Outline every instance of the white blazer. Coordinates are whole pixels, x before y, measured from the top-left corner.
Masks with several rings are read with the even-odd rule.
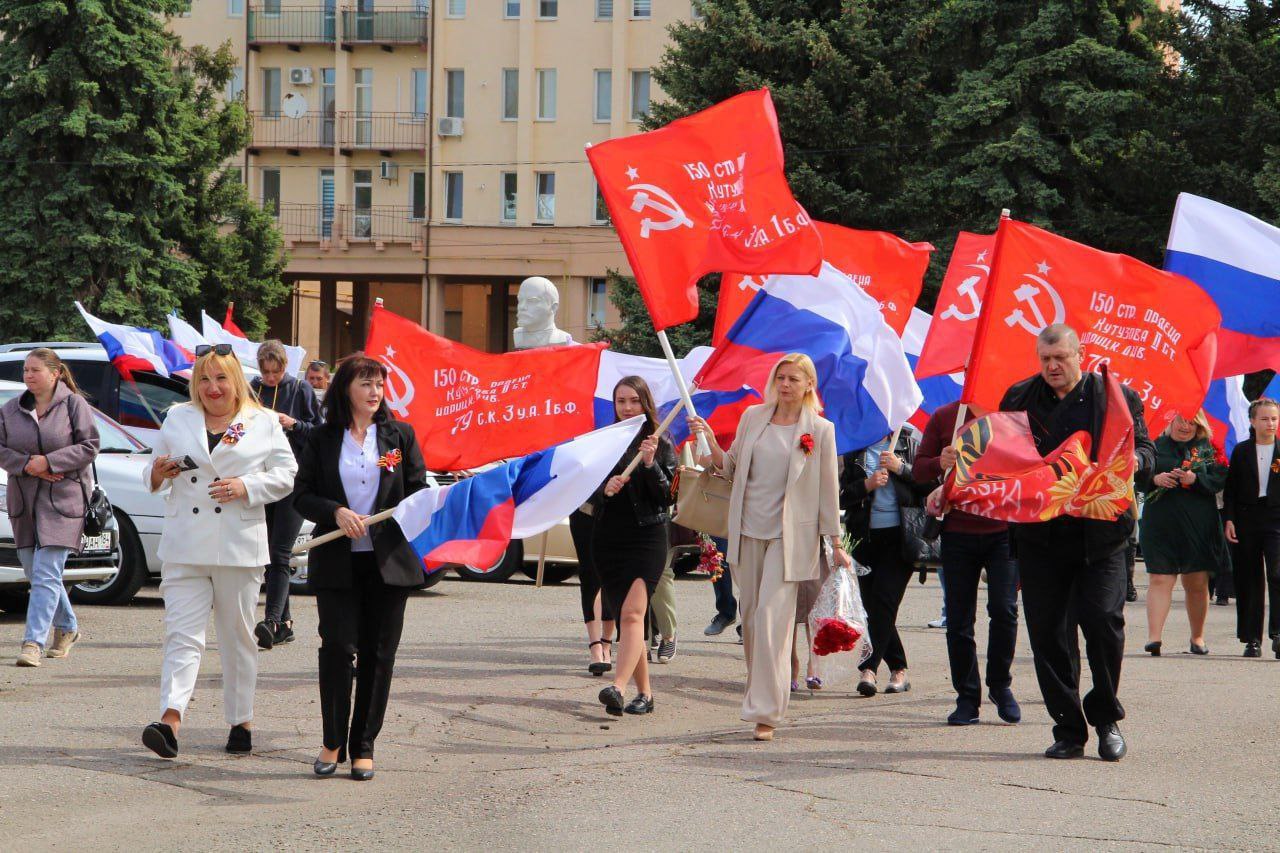
[[[265,519],[265,506],[291,494],[298,463],[274,412],[245,406],[230,423],[243,426],[244,434],[235,444],[219,443],[210,453],[203,414],[191,402],[172,407],[153,446],[153,460],[142,473],[148,490],[155,458],[189,456],[199,467],[162,482],[158,491],[166,493],[165,517],[158,555],[163,562],[236,567],[265,566],[269,561],[268,532]],[[221,504],[211,499],[207,490],[215,480],[240,477],[246,488],[248,497]]]

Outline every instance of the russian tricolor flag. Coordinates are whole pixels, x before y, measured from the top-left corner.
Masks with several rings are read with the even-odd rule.
[[[133,370],[153,371],[164,376],[193,366],[189,354],[154,330],[111,323],[102,320],[88,313],[77,300],[76,306],[84,319],[105,349],[113,364],[122,376],[129,377]]]
[[[665,359],[631,355],[604,350],[601,355],[597,384],[594,396],[594,422],[597,429],[613,423],[616,417],[611,394],[618,381],[627,376],[639,376],[648,384],[658,410],[658,416],[661,421],[679,401],[679,390]],[[701,391],[691,388],[691,397],[697,414],[707,420],[722,445],[726,447],[731,442],[743,409],[759,401],[759,396],[749,388],[741,388],[735,391]],[[696,347],[677,363],[681,373],[689,385],[713,353],[712,347]],[[689,437],[687,417],[677,416],[668,429],[667,435],[677,447]]]
[[[1251,402],[1246,396],[1243,389],[1244,376],[1235,376],[1214,380],[1211,384],[1203,407],[1213,429],[1213,443],[1228,459],[1236,444],[1251,437],[1248,410]],[[1273,399],[1280,399],[1280,374],[1278,374],[1261,395]]]
[[[1214,299],[1222,315],[1214,377],[1230,377],[1280,365],[1280,229],[1248,214],[1211,200],[1186,193],[1179,193],[1165,253],[1164,269],[1181,274],[1197,283]]]
[[[929,419],[937,408],[959,399],[963,388],[964,373],[956,373],[947,375],[940,375],[917,381],[924,399],[920,407],[911,417],[909,422],[923,432]],[[902,338],[906,358],[914,373],[917,366],[922,349],[932,323],[932,315],[918,308],[913,308]]]
[[[837,450],[842,453],[870,446],[907,422],[924,401],[904,352],[902,341],[886,322],[877,302],[831,264],[826,262],[818,276],[776,275],[768,278],[705,365],[696,380],[699,388],[729,390],[746,385],[763,394],[778,358],[790,352],[806,353],[814,360],[818,375],[818,389],[826,416],[836,427]]]
[[[603,482],[631,444],[644,422],[640,416],[600,429],[551,448],[498,465],[477,475],[437,489],[424,489],[406,498],[392,515],[429,573],[445,565],[461,563],[473,566],[496,566],[512,539],[533,536],[554,526],[587,501]]]

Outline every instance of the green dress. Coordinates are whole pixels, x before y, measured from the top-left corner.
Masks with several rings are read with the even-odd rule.
[[[1214,574],[1228,564],[1227,546],[1214,495],[1224,487],[1227,471],[1209,441],[1200,439],[1177,443],[1166,433],[1155,440],[1156,462],[1152,475],[1187,467],[1195,472],[1198,479],[1188,488],[1161,489],[1153,486],[1146,493],[1140,528],[1140,541],[1147,571],[1153,574],[1174,574],[1207,571]]]

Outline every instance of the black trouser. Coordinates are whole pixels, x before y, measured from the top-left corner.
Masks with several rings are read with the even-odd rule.
[[[1124,542],[1104,557],[1088,553],[1082,532],[1075,526],[1063,525],[1044,541],[1019,541],[1017,550],[1026,625],[1031,644],[1037,677],[1046,707],[1054,721],[1054,739],[1083,744],[1088,740],[1088,725],[1099,726],[1122,720],[1126,716],[1117,696],[1124,646],[1124,606],[1126,594],[1126,558]],[[1082,702],[1079,695],[1080,659],[1078,631],[1083,633],[1093,686]]]
[[[1266,506],[1259,505],[1238,507],[1234,516],[1238,544],[1234,546],[1233,562],[1235,591],[1237,598],[1237,636],[1242,643],[1261,642],[1266,595],[1269,588],[1270,606],[1267,623],[1269,637],[1280,636],[1280,518]]]
[[[906,669],[908,663],[896,623],[898,611],[913,570],[903,557],[901,527],[871,529],[859,552],[863,562],[871,569],[870,573],[858,577],[860,591],[868,618],[868,627],[872,649],[871,654],[861,666],[863,670],[877,671],[883,659],[891,672]]]
[[[976,708],[981,704],[981,686],[974,629],[976,618],[978,589],[983,567],[987,572],[987,611],[990,622],[988,641],[986,679],[989,691],[1009,688],[1012,681],[1010,670],[1015,651],[1018,623],[1018,573],[1016,561],[1011,560],[1008,531],[979,534],[944,532],[941,538],[941,559],[946,581],[944,593],[947,618],[946,635],[952,682],[959,702]]]
[[[351,758],[372,758],[375,741],[383,724],[409,589],[384,584],[371,551],[352,554],[352,585],[350,589],[316,590],[321,645],[319,651],[319,683],[325,749],[337,749],[346,744]],[[354,711],[351,702],[353,675],[355,683]]]
[[[596,620],[595,608],[598,595],[602,621],[613,621],[614,618],[606,596],[601,595],[601,583],[599,574],[592,559],[591,544],[594,521],[592,517],[580,511],[576,511],[569,516],[570,531],[579,563],[578,573],[583,621],[588,623]]]
[[[266,621],[285,622],[292,621],[289,605],[291,551],[302,526],[303,520],[294,507],[292,495],[265,506],[268,535],[270,563],[265,570],[266,595],[265,616]]]

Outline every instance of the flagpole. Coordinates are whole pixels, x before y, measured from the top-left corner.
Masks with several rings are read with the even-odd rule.
[[[546,554],[549,529],[542,533],[540,538],[539,553],[535,584],[535,588],[541,588],[543,585]]]
[[[671,346],[664,330],[659,330],[656,334],[666,359],[677,384],[685,408],[691,413],[695,412],[690,393],[679,368]],[[710,448],[705,438],[700,433],[696,439],[697,453],[700,458],[711,454]]]
[[[301,543],[295,544],[291,550],[291,554],[299,554],[318,546],[345,537],[346,533],[341,530],[336,530],[313,538]],[[371,525],[387,520],[393,516],[395,508],[391,508],[368,516],[363,519],[366,528]]]
[[[655,431],[654,435],[661,436],[669,427],[678,415],[683,409],[685,404],[683,400],[678,400],[671,410],[659,425]],[[625,469],[620,476],[624,477],[628,477],[638,465],[644,455],[638,452]]]

